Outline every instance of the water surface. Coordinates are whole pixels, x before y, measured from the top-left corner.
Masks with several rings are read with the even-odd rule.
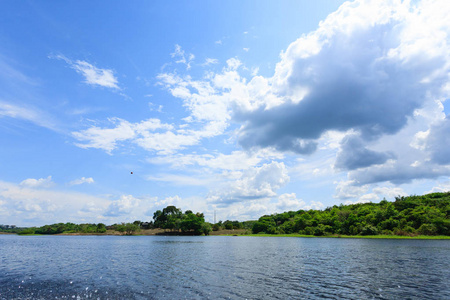
[[[28,236],[0,235],[0,299],[315,299],[319,298],[340,299],[450,299],[450,240],[394,240],[272,237],[228,237],[218,236],[198,237],[120,236]]]

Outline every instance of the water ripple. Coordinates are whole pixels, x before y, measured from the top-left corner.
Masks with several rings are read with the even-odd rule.
[[[377,240],[229,237],[96,237],[80,236],[76,237],[46,236],[32,237],[0,236],[0,299],[192,299],[422,299],[450,299],[450,241]]]

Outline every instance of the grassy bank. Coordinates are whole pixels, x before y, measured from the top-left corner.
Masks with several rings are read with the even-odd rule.
[[[316,238],[346,238],[369,239],[401,239],[436,240],[450,240],[450,236],[428,236],[424,235],[410,236],[386,235],[369,235],[365,236],[357,235],[338,235],[316,236],[312,235],[292,234],[222,234],[228,236],[241,236],[264,237],[293,237]]]
[[[373,239],[403,239],[426,240],[450,240],[450,236],[428,236],[424,235],[410,236],[386,235],[369,235],[365,236],[357,235],[332,235],[320,236],[296,234],[252,234],[245,230],[222,230],[219,232],[211,232],[210,236],[239,236],[262,237],[292,237],[315,238],[340,238]],[[55,236],[120,236],[124,234],[116,231],[109,230],[105,233],[67,233],[55,234]],[[177,234],[172,232],[167,232],[160,229],[153,229],[151,230],[142,230],[133,234],[133,236],[153,236],[158,235],[177,236]],[[21,236],[40,236],[43,234],[25,234]],[[15,233],[7,233],[11,235]]]

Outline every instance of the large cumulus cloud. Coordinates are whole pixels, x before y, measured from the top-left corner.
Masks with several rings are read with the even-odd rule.
[[[283,163],[272,161],[271,163],[265,164],[259,167],[255,167],[247,169],[242,172],[237,172],[233,178],[210,192],[207,202],[222,205],[228,205],[232,203],[253,200],[269,199],[277,196],[276,191],[288,183],[290,178],[287,173],[287,169]]]
[[[255,106],[242,105],[235,115],[236,120],[244,123],[240,131],[239,143],[246,148],[271,146],[279,150],[305,154],[312,153],[316,148],[316,140],[325,132],[331,130],[345,131],[351,129],[360,133],[363,140],[370,141],[387,134],[395,134],[406,125],[409,117],[426,102],[444,97],[443,89],[448,81],[449,60],[448,55],[448,21],[444,19],[429,24],[430,10],[435,11],[441,6],[443,11],[449,10],[447,2],[421,3],[419,8],[410,8],[408,3],[397,1],[357,1],[347,3],[321,23],[318,29],[292,43],[282,55],[282,60],[278,63],[275,74],[266,84],[268,101],[259,103]],[[428,36],[422,31],[414,31],[415,27],[433,30]],[[378,157],[373,163],[381,162],[386,157]]]
[[[438,164],[450,164],[450,116],[447,116],[443,121],[437,124],[430,129],[426,138],[426,149],[430,152],[432,161]]]
[[[341,145],[341,149],[338,153],[336,159],[335,167],[339,169],[348,170],[353,170],[366,167],[373,165],[377,165],[385,163],[389,158],[395,158],[394,154],[390,152],[385,153],[381,152],[374,151],[366,148],[364,143],[359,136],[355,135],[348,135],[342,140]]]

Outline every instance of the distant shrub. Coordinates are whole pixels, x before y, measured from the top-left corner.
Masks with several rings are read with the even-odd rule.
[[[436,234],[437,230],[435,225],[431,224],[423,224],[419,227],[418,232],[424,235],[432,235]]]
[[[393,235],[404,236],[412,236],[415,235],[410,232],[405,231],[404,229],[396,228],[395,228],[393,232],[395,234]]]
[[[306,227],[303,231],[305,235],[314,235],[314,228],[312,227]]]
[[[417,231],[412,227],[407,225],[408,226],[404,226],[403,229],[404,231],[409,233],[413,234]]]
[[[363,227],[361,231],[361,235],[377,235],[378,233],[378,232],[377,228],[371,225],[367,225]]]
[[[202,223],[201,227],[200,232],[206,236],[207,234],[208,236],[212,229],[212,228],[210,224],[205,222],[203,223]]]
[[[17,233],[20,235],[36,234],[35,233],[35,228],[28,228],[24,229]]]

